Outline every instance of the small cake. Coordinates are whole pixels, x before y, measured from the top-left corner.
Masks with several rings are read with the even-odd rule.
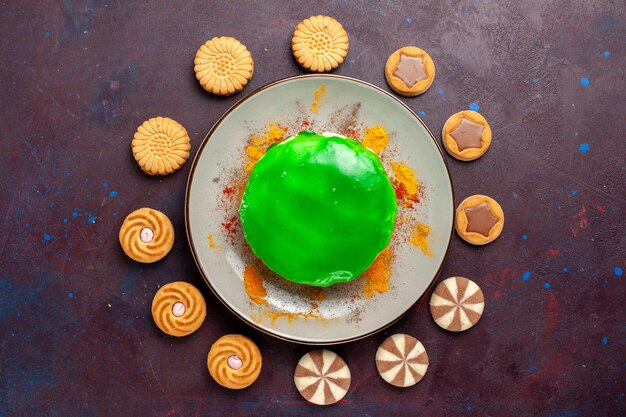
[[[452,277],[443,281],[437,286],[432,295],[430,301],[430,308],[431,314],[436,323],[441,327],[452,332],[458,332],[466,330],[474,326],[480,319],[484,310],[484,296],[482,291],[476,283],[464,277]]]
[[[197,51],[194,61],[194,71],[199,82],[206,91],[217,95],[228,96],[242,90],[252,77],[254,70],[254,63],[251,55],[247,48],[241,42],[234,38],[226,36],[212,38],[205,42]]]
[[[162,331],[170,335],[179,337],[186,336],[194,332],[201,326],[205,319],[206,315],[206,303],[200,291],[194,286],[185,282],[180,281],[170,283],[160,288],[154,296],[151,309],[154,322]]]
[[[338,67],[344,60],[348,52],[349,46],[348,36],[342,25],[336,20],[331,17],[319,15],[308,18],[299,23],[295,29],[292,40],[292,50],[296,59],[301,66],[307,70],[314,72],[325,72],[330,71]]]
[[[489,125],[485,118],[479,113],[467,110],[459,112],[453,115],[447,120],[442,129],[442,140],[445,148],[451,156],[459,160],[466,161],[475,160],[484,154],[490,146],[492,138],[492,133]]]
[[[147,120],[138,128],[131,142],[131,148],[135,159],[143,171],[151,175],[167,175],[179,169],[187,160],[190,154],[190,139],[184,127],[179,123],[167,117],[156,117]]]
[[[420,95],[427,91],[434,81],[435,73],[435,66],[433,60],[426,52],[419,48],[412,46],[407,46],[399,49],[390,55],[385,66],[385,77],[388,84],[392,90],[398,94],[409,97]]]
[[[294,375],[294,382],[301,395],[308,401],[314,404],[321,405],[328,405],[336,403],[346,395],[351,383],[351,374],[348,367],[342,358],[333,352],[328,350],[323,349],[312,351],[304,355],[298,363]]]
[[[230,334],[221,337],[213,344],[208,354],[207,361],[208,370],[215,381],[226,388],[235,389],[242,389],[247,387],[256,381],[261,371],[262,365],[262,356],[257,346],[252,340],[245,336],[237,334]]]
[[[256,163],[246,186],[239,211],[244,235],[254,254],[275,272],[288,280],[303,284],[322,287],[354,279],[370,266],[382,250],[388,247],[393,231],[397,208],[396,198],[390,181],[377,155],[356,140],[331,134],[320,135],[306,130],[270,147],[265,155]]]
[[[123,249],[127,256],[136,261],[144,263],[152,263],[161,259],[167,255],[173,246],[174,240],[174,229],[172,224],[168,217],[162,212],[149,208],[140,208],[129,214],[125,219],[119,231],[119,241]]]
[[[428,356],[424,347],[420,341],[409,335],[405,334],[395,334],[385,339],[376,352],[376,364],[378,372],[385,381],[392,385],[403,388],[412,386],[418,383],[423,377],[427,370],[429,362]]]
[[[469,243],[476,245],[483,245],[491,242],[497,238],[503,230],[504,220],[504,214],[502,209],[498,203],[493,199],[487,196],[481,195],[474,195],[463,200],[456,210],[455,228],[459,236]]]

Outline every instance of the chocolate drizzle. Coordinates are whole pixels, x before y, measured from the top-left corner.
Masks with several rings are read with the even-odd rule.
[[[485,127],[481,124],[475,123],[463,117],[459,126],[452,132],[450,134],[457,144],[459,151],[462,151],[468,148],[476,148],[480,149],[482,146],[482,134]]]
[[[491,211],[488,206],[484,201],[483,203],[475,207],[466,208],[464,209],[468,222],[466,229],[466,232],[472,232],[479,233],[488,238],[491,229],[499,220]]]
[[[425,72],[422,57],[413,57],[402,54],[400,54],[400,61],[393,74],[395,76],[402,80],[408,88],[412,88],[417,82],[428,78]]]

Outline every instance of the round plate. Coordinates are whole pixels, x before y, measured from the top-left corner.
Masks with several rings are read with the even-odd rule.
[[[335,75],[308,75],[285,79],[261,88],[236,104],[220,118],[205,138],[193,162],[187,188],[185,216],[188,239],[197,266],[212,291],[231,311],[257,329],[285,340],[308,344],[331,344],[347,342],[373,334],[396,321],[427,291],[438,275],[450,241],[453,227],[453,191],[450,177],[442,151],[432,134],[416,114],[400,101],[380,88],[359,80]],[[261,136],[271,122],[287,128],[286,137],[304,129],[359,135],[368,127],[381,124],[389,134],[389,145],[380,155],[389,175],[391,162],[401,162],[413,169],[421,187],[420,203],[403,214],[406,222],[418,222],[430,226],[428,254],[410,243],[410,231],[392,240],[393,257],[388,291],[366,294],[362,277],[345,284],[340,284],[321,290],[288,282],[267,269],[253,255],[242,234],[237,212],[239,201],[233,197],[234,183],[242,188],[246,181],[246,148],[254,135]],[[261,277],[267,293],[266,298],[253,301],[244,288],[244,271],[252,265]]]

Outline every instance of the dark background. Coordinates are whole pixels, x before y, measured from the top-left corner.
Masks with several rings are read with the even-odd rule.
[[[622,1],[527,0],[387,2],[186,2],[64,1],[2,2],[0,26],[0,125],[2,130],[0,205],[0,416],[298,416],[302,415],[437,416],[625,416],[625,254],[625,69],[626,9]],[[333,348],[346,359],[354,375],[351,388],[342,403],[324,409],[304,402],[291,380],[296,362],[308,348],[259,334],[233,316],[207,289],[194,265],[184,232],[183,203],[190,162],[173,175],[156,179],[142,173],[131,156],[130,141],[138,124],[160,114],[182,122],[191,136],[193,156],[208,130],[228,107],[268,82],[303,73],[292,56],[289,42],[298,21],[320,12],[338,18],[350,35],[350,53],[336,73],[356,77],[387,89],[382,69],[389,54],[403,45],[417,45],[432,55],[438,74],[427,94],[404,101],[421,116],[438,138],[446,117],[475,103],[491,124],[495,138],[488,153],[476,162],[462,163],[448,157],[458,203],[469,195],[482,192],[499,200],[507,219],[502,237],[486,247],[471,247],[455,235],[440,278],[461,274],[476,280],[486,295],[486,311],[479,325],[463,334],[451,334],[436,326],[423,299],[397,325],[368,339]],[[255,61],[255,75],[243,92],[224,99],[202,91],[193,74],[194,51],[210,36],[232,35],[247,45]],[[264,356],[262,376],[251,388],[240,392],[224,390],[211,380],[205,365],[208,348],[221,335],[235,332],[247,334],[257,342]],[[164,211],[175,224],[177,238],[173,251],[160,263],[144,266],[125,257],[116,238],[124,215],[143,205]],[[185,279],[202,288],[208,303],[208,317],[201,330],[178,340],[160,333],[150,317],[150,302],[159,285]],[[379,378],[373,360],[378,343],[394,332],[408,332],[424,342],[431,360],[427,375],[417,386],[400,391]]]

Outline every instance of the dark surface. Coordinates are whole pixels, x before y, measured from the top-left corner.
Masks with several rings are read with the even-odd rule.
[[[624,342],[625,194],[625,7],[618,1],[583,1],[384,2],[344,2],[309,5],[281,2],[210,4],[206,2],[67,2],[2,3],[0,26],[0,65],[2,148],[0,153],[2,233],[0,237],[0,416],[17,416],[366,415],[377,416],[609,416],[624,415]],[[336,73],[353,76],[386,88],[382,69],[387,56],[398,47],[413,43],[432,54],[438,73],[432,88],[421,97],[404,100],[437,133],[449,115],[475,102],[491,124],[495,137],[490,151],[478,161],[463,164],[448,157],[458,202],[470,194],[483,193],[498,199],[507,217],[504,232],[494,244],[473,248],[454,236],[441,278],[463,274],[480,284],[486,296],[486,311],[480,323],[468,332],[452,335],[434,325],[424,300],[391,329],[362,341],[336,347],[352,369],[353,383],[344,402],[324,409],[304,403],[292,383],[294,365],[307,348],[260,335],[234,317],[207,290],[197,272],[184,235],[183,206],[189,163],[174,175],[156,179],[140,172],[128,146],[136,127],[146,118],[163,114],[181,122],[189,132],[194,153],[210,127],[228,107],[267,82],[302,73],[290,52],[291,33],[298,21],[318,12],[336,17],[350,34],[350,53]],[[255,77],[242,93],[228,98],[217,98],[201,90],[191,68],[197,46],[212,35],[232,35],[247,45],[255,60]],[[208,303],[208,319],[200,330],[188,338],[174,339],[160,333],[150,318],[150,302],[158,286],[180,278],[201,286]],[[125,257],[116,239],[124,215],[142,205],[157,208],[170,215],[178,236],[172,253],[157,265],[140,265]],[[243,332],[256,340],[264,356],[263,373],[251,388],[238,392],[221,389],[211,380],[204,363],[210,344],[224,333]],[[373,359],[378,343],[394,332],[408,332],[424,342],[431,364],[423,381],[406,391],[393,388],[378,377]]]

